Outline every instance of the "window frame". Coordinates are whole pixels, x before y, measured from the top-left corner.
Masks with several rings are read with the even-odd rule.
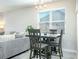
[[[49,23],[49,29],[51,29],[52,23],[59,22],[63,22],[64,24],[64,32],[65,30],[65,17],[64,20],[58,20],[54,21],[56,20],[52,21],[52,14],[51,16],[52,13],[50,11],[52,11],[56,10],[54,11],[64,9],[65,11],[65,7],[60,7],[62,8],[55,8],[49,9],[39,10],[37,13],[37,24],[38,22],[37,28],[40,28],[40,25],[38,24],[43,23]],[[42,12],[48,12],[49,11],[49,17],[49,21],[45,21],[41,22],[40,21],[39,13]]]

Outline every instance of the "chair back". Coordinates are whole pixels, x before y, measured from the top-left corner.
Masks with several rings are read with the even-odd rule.
[[[61,30],[60,35],[59,41],[59,45],[62,46],[62,40],[63,30]]]
[[[57,29],[50,29],[50,34],[57,34]]]
[[[41,40],[40,42],[40,34],[41,36],[40,31],[39,29],[28,29],[30,42],[30,48],[39,48],[41,44],[40,45]]]

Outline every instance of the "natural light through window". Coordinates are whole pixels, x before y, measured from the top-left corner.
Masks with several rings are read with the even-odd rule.
[[[60,29],[64,30],[65,28],[65,23],[64,25],[65,19],[65,10],[66,9],[62,8],[60,9],[52,10],[54,9],[42,11],[38,13],[39,27],[43,32],[46,32],[50,29],[55,29],[62,30]]]

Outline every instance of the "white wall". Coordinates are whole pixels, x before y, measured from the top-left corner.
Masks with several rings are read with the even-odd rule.
[[[36,25],[36,19],[35,10],[32,8],[26,8],[18,10],[8,12],[7,11],[5,15],[6,21],[6,28],[5,26],[6,32],[9,31],[16,31],[21,32],[25,31],[25,30],[28,25],[33,25],[31,26],[36,27],[37,23]]]
[[[46,8],[42,8],[44,9],[48,9],[53,8],[51,9],[56,8],[65,7],[65,34],[63,40],[63,47],[66,51],[75,52],[77,51],[77,39],[76,35],[77,37],[76,33],[77,35],[76,28],[76,10],[75,12],[76,6],[76,1],[74,0],[63,0],[63,1],[51,3],[46,5],[48,5],[48,7]],[[5,16],[6,18],[6,31],[20,31],[18,32],[25,31],[23,30],[27,27],[25,26],[31,24],[35,27],[39,24],[37,24],[37,18],[36,20],[37,14],[36,16],[36,11],[33,7],[31,8],[26,8],[18,10],[13,11],[11,12],[7,12]]]

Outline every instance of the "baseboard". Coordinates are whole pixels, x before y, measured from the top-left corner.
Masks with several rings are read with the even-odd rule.
[[[24,51],[19,53],[7,58],[5,59],[11,59],[15,57],[24,53],[30,50],[31,49],[28,49]]]
[[[77,52],[76,50],[64,49],[63,50],[63,56],[66,57],[70,57],[77,58],[78,53]]]

